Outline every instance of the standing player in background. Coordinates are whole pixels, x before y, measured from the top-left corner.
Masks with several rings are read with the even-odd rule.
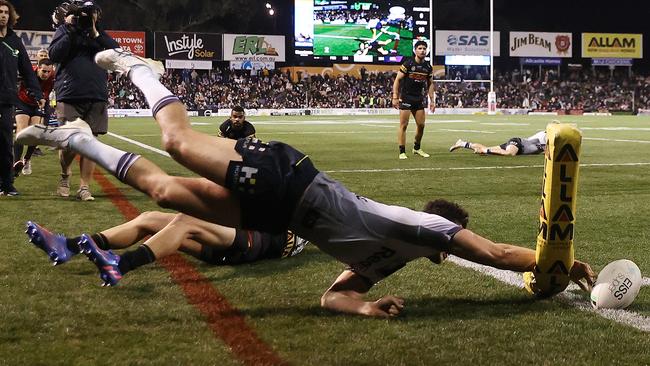
[[[24,82],[21,82],[18,93],[18,102],[15,114],[16,126],[16,134],[27,127],[38,123],[43,124],[47,124],[47,114],[45,110],[45,104],[40,111],[38,103],[34,98],[30,96]],[[41,58],[35,68],[35,73],[39,82],[42,93],[45,100],[49,100],[49,95],[53,87],[54,81],[54,73],[52,61],[46,58]],[[30,175],[32,171],[30,159],[37,146],[29,146],[23,159],[23,145],[15,142],[14,147],[14,175],[17,176],[21,173],[25,175]]]
[[[18,17],[14,7],[11,3],[5,0],[0,0],[0,181],[0,195],[14,196],[19,194],[13,183],[12,167],[13,163],[13,139],[14,109],[17,102],[17,74],[21,74],[27,87],[27,92],[37,103],[41,109],[45,104],[36,76],[33,71],[31,63],[24,45],[13,29]]]
[[[513,137],[506,142],[500,145],[488,147],[479,143],[465,141],[461,139],[457,140],[455,144],[450,147],[449,151],[452,152],[460,148],[470,149],[474,151],[474,153],[484,155],[499,155],[504,156],[527,155],[533,155],[543,153],[546,147],[546,131],[540,131],[527,138]]]
[[[218,136],[235,140],[248,137],[255,137],[256,130],[252,124],[245,120],[245,110],[240,106],[236,106],[232,108],[230,117],[220,125],[219,129]]]
[[[406,131],[411,113],[414,117],[417,127],[412,153],[427,158],[431,156],[421,149],[421,141],[423,136],[425,125],[425,118],[426,114],[424,110],[427,105],[427,93],[430,101],[429,107],[432,113],[435,111],[435,93],[433,79],[433,73],[431,65],[425,61],[428,46],[425,41],[420,40],[415,43],[414,52],[415,54],[413,58],[408,58],[401,66],[394,81],[392,91],[392,103],[393,107],[400,110],[400,125],[398,131],[399,159],[408,159],[405,150]]]
[[[62,4],[54,10],[53,19],[56,30],[49,51],[50,57],[57,65],[55,88],[57,101],[56,112],[60,125],[80,117],[90,125],[94,136],[107,133],[108,125],[107,103],[108,99],[107,80],[107,73],[94,63],[94,57],[97,52],[107,49],[112,49],[120,47],[105,31],[97,27],[102,11],[91,1],[73,0]],[[80,173],[80,183],[76,198],[83,201],[95,200],[88,187],[96,164],[92,161],[81,156],[79,161]],[[71,166],[77,154],[68,150],[60,151],[61,177],[57,190],[59,196],[66,197],[70,196],[70,182]]]

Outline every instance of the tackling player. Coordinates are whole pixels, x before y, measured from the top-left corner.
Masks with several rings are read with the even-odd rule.
[[[308,242],[289,231],[283,234],[273,235],[254,231],[235,229],[214,224],[182,214],[165,213],[156,211],[143,213],[134,219],[122,224],[91,235],[86,234],[76,237],[66,237],[53,233],[34,222],[27,222],[27,233],[32,243],[47,253],[55,265],[64,263],[81,252],[81,248],[91,241],[102,250],[129,248],[152,234],[148,239],[135,250],[128,251],[119,256],[118,265],[120,276],[141,266],[179,251],[187,253],[207,263],[217,265],[234,265],[254,262],[265,259],[284,258],[292,257],[300,253]],[[117,283],[107,282],[113,286]]]
[[[175,161],[205,178],[174,177],[169,175],[144,157],[104,144],[93,136],[88,125],[81,119],[58,128],[48,128],[36,125],[23,130],[16,140],[25,143],[38,143],[70,149],[93,160],[123,182],[149,195],[160,205],[221,225],[281,234],[289,230],[312,243],[350,268],[342,273],[323,306],[341,312],[379,316],[394,316],[400,312],[402,305],[397,298],[389,297],[367,302],[360,297],[373,284],[395,272],[414,259],[435,256],[445,252],[485,265],[521,272],[534,271],[535,263],[535,250],[507,244],[495,243],[463,227],[465,220],[380,203],[354,193],[316,169],[307,155],[282,142],[265,143],[253,138],[236,140],[217,139],[192,129],[185,105],[158,81],[164,70],[162,63],[138,57],[119,48],[98,53],[95,60],[102,68],[127,75],[143,93],[162,132],[162,144]],[[92,239],[82,242],[84,252],[96,265],[104,282],[112,285],[121,278],[117,256],[98,247]],[[594,274],[589,265],[575,260],[570,271],[571,278],[585,289],[593,284]]]
[[[15,113],[16,125],[16,134],[29,126],[36,124],[47,124],[48,119],[45,110],[47,106],[46,104],[41,111],[36,100],[29,94],[25,85],[21,81],[18,92],[18,101]],[[34,68],[44,99],[48,100],[54,84],[54,71],[52,61],[47,58],[42,58]],[[23,145],[15,142],[14,147],[14,163],[13,167],[16,178],[21,173],[27,175],[32,174],[30,159],[37,146],[29,146],[23,158]]]
[[[431,156],[421,149],[421,142],[424,131],[426,114],[424,110],[427,105],[427,93],[430,101],[429,107],[432,114],[435,110],[435,92],[433,80],[433,73],[431,65],[425,61],[428,46],[425,41],[420,40],[415,43],[414,51],[415,55],[413,58],[408,58],[401,66],[394,81],[392,91],[392,103],[393,107],[400,110],[400,125],[398,131],[399,159],[408,159],[405,150],[406,131],[411,113],[415,120],[417,128],[412,153],[427,158]]]
[[[474,151],[474,153],[484,155],[499,155],[504,156],[527,155],[531,155],[543,153],[546,147],[546,131],[540,131],[527,138],[513,137],[506,142],[500,145],[488,147],[479,143],[465,141],[461,139],[457,140],[455,144],[450,147],[449,151],[452,152],[460,148],[470,149]]]
[[[230,118],[223,122],[219,127],[218,136],[233,139],[238,139],[248,137],[255,137],[256,130],[252,124],[245,120],[245,110],[240,106],[236,106],[232,108]]]

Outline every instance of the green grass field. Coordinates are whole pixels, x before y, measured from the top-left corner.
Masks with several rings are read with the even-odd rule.
[[[314,55],[319,56],[353,56],[358,49],[360,40],[370,40],[372,37],[372,31],[368,29],[363,25],[349,24],[341,25],[322,24],[314,26],[314,32],[315,36],[314,43]],[[412,53],[412,41],[413,35],[412,31],[405,29],[399,29],[393,26],[388,26],[386,30],[397,33],[399,31],[401,41],[398,46],[398,55],[406,55],[410,56]],[[393,38],[385,33],[382,33],[378,40],[385,41]],[[382,48],[388,51],[393,49],[394,43],[392,42]]]
[[[396,319],[382,320],[332,314],[319,308],[319,297],[344,267],[312,246],[295,259],[232,267],[214,267],[188,260],[244,316],[249,326],[287,363],[298,365],[650,365],[650,290],[645,286],[628,311],[616,314],[634,318],[644,331],[584,309],[588,296],[579,293],[577,301],[533,300],[523,290],[449,261],[437,267],[426,260],[417,260],[370,290],[370,299],[391,293],[406,298],[406,310]],[[204,316],[189,301],[164,267],[152,264],[127,274],[117,288],[102,288],[94,266],[83,257],[53,268],[42,251],[25,242],[24,223],[32,219],[58,232],[70,235],[97,231],[124,222],[124,217],[96,182],[91,187],[97,201],[84,203],[53,196],[59,176],[55,152],[44,149],[47,155],[33,159],[33,175],[17,179],[21,197],[0,197],[0,252],[0,365],[169,365],[242,365],[223,341],[211,331]],[[358,193],[382,202],[420,209],[426,201],[439,196],[457,201],[471,211],[470,229],[494,240],[534,247],[542,179],[542,155],[507,158],[477,156],[465,150],[448,153],[448,147],[460,137],[488,144],[499,144],[513,136],[528,136],[545,127],[550,117],[507,116],[429,116],[423,147],[432,157],[397,160],[396,116],[250,117],[263,140],[283,140],[310,154],[316,166]],[[646,222],[650,214],[650,119],[646,117],[566,117],[561,120],[578,124],[583,133],[575,244],[577,257],[591,263],[597,271],[614,259],[627,258],[637,263],[647,278],[650,270],[650,228]],[[159,148],[159,131],[152,119],[112,119],[110,132]],[[108,135],[102,141],[144,155],[172,174],[191,175],[167,157]],[[141,211],[158,209],[149,198],[109,177],[131,203]],[[197,130],[215,134],[221,118],[195,118]],[[410,151],[414,125],[411,121],[407,147]]]

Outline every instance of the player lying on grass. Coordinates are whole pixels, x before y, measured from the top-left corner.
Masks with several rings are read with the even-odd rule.
[[[96,246],[102,250],[117,249],[127,249],[149,236],[152,236],[136,249],[116,257],[120,276],[136,268],[180,251],[191,255],[207,263],[218,265],[234,265],[254,262],[265,259],[292,257],[300,253],[308,242],[294,235],[289,231],[284,234],[273,235],[254,231],[235,229],[214,224],[185,215],[154,211],[142,213],[134,219],[122,224],[91,235],[85,233],[74,238],[52,233],[47,229],[34,222],[28,222],[26,232],[32,243],[47,253],[55,265],[64,263],[81,252],[80,247],[85,246],[87,241],[93,241]],[[114,285],[109,278],[103,278],[106,284]]]
[[[192,130],[185,106],[158,81],[164,69],[160,63],[138,57],[119,49],[98,52],[95,60],[103,68],[125,74],[141,89],[162,132],[162,145],[177,162],[205,178],[174,177],[167,174],[149,160],[102,143],[94,137],[85,122],[78,120],[59,128],[32,126],[22,131],[16,140],[26,144],[41,144],[70,149],[93,160],[122,181],[152,197],[160,206],[173,209],[217,224],[272,233],[283,233],[289,230],[350,267],[330,290],[323,305],[336,311],[388,316],[399,311],[400,303],[387,298],[369,304],[375,312],[365,311],[355,293],[360,293],[358,282],[365,282],[368,286],[388,276],[413,259],[432,256],[445,252],[485,265],[521,272],[534,270],[536,251],[511,245],[494,243],[441,216],[377,202],[351,192],[341,184],[316,169],[306,155],[281,142],[264,143],[254,138],[235,140],[214,137]],[[116,256],[97,247],[93,240],[88,240],[83,250],[95,263],[107,283],[113,281],[119,273]],[[571,269],[571,277],[586,289],[593,283],[594,274],[588,264],[576,260]]]
[[[484,155],[500,155],[504,156],[529,155],[539,154],[544,152],[546,145],[546,131],[540,131],[527,138],[513,137],[506,142],[500,145],[488,147],[479,143],[465,141],[461,139],[457,140],[455,144],[450,147],[449,151],[452,152],[460,148],[470,149],[474,151],[474,153]]]

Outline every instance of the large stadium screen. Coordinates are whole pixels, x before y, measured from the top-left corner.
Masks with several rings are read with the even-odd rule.
[[[312,60],[325,60],[355,62],[400,63],[405,56],[411,56],[414,41],[428,39],[429,29],[429,13],[428,0],[400,0],[396,1],[380,0],[355,1],[351,0],[295,0],[295,52],[297,59]]]

